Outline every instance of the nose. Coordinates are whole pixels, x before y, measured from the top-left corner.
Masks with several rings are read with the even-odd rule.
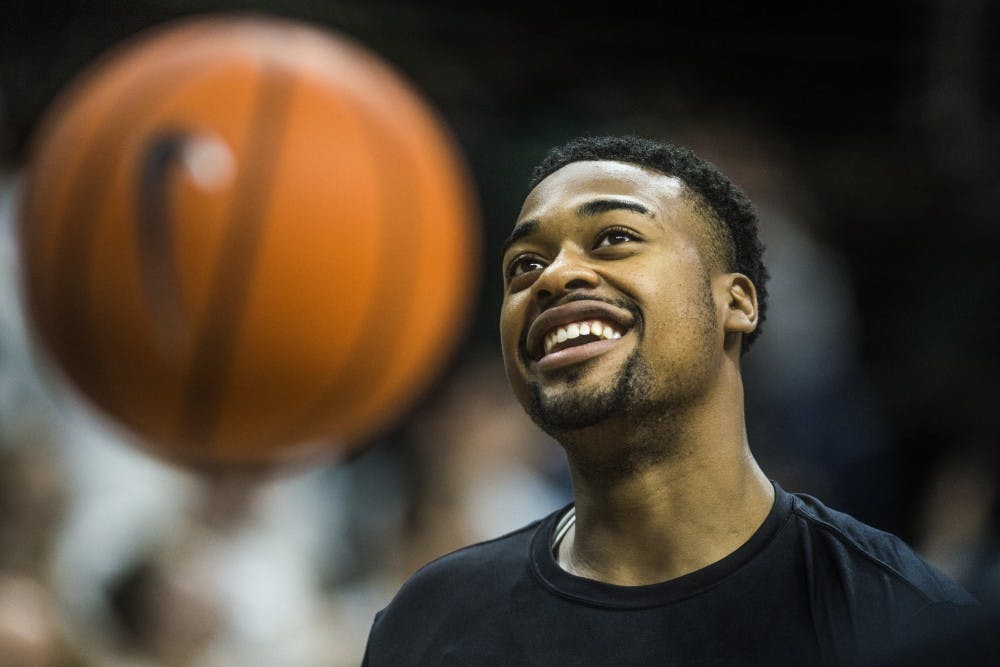
[[[586,259],[577,253],[564,249],[556,257],[544,270],[533,285],[534,298],[543,304],[559,298],[572,291],[597,287],[600,281],[600,277]]]

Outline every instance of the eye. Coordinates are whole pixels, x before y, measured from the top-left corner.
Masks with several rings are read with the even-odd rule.
[[[514,258],[507,267],[506,275],[509,280],[525,274],[545,269],[545,263],[537,257],[530,255],[521,255]]]
[[[606,247],[639,240],[638,234],[629,229],[622,227],[611,227],[601,231],[598,235],[595,244],[594,248]]]

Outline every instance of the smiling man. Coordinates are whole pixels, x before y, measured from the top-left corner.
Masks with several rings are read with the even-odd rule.
[[[503,355],[512,390],[536,423],[564,446],[573,480],[573,503],[525,528],[442,557],[418,571],[374,621],[365,660],[368,665],[848,665],[889,655],[895,639],[917,626],[946,624],[976,603],[963,589],[927,564],[897,538],[830,509],[812,497],[787,492],[768,478],[755,461],[746,434],[740,360],[761,331],[766,305],[766,273],[754,210],[744,194],[713,166],[687,150],[629,136],[579,139],[552,151],[536,169],[529,192],[503,253],[504,298],[500,320]]]

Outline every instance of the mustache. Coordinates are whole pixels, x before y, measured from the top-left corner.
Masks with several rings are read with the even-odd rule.
[[[640,314],[639,308],[631,301],[623,299],[613,299],[593,296],[581,293],[575,293],[569,295],[550,306],[546,310],[553,307],[558,306],[577,301],[596,301],[619,307],[629,311],[638,321]]]

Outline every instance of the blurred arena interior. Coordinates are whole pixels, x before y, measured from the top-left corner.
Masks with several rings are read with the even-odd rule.
[[[932,562],[986,600],[1000,592],[1000,358],[994,336],[1000,325],[996,211],[1000,206],[1000,6],[983,0],[846,3],[824,10],[805,4],[770,14],[758,5],[724,8],[688,3],[663,10],[618,7],[589,12],[496,3],[139,0],[116,12],[81,3],[10,2],[0,36],[0,663],[28,665],[357,666],[372,617],[410,572],[445,551],[516,528],[568,501],[570,492],[559,448],[529,422],[508,392],[499,359],[497,317],[501,295],[498,251],[523,197],[530,169],[547,148],[579,134],[632,133],[681,142],[713,161],[747,191],[760,213],[773,294],[765,333],[746,359],[749,441],[764,469],[788,490],[803,491],[907,540]],[[382,54],[424,91],[452,128],[472,167],[483,209],[486,243],[478,306],[464,345],[435,387],[401,424],[353,460],[259,486],[240,481],[210,485],[122,446],[120,435],[63,391],[37,354],[20,314],[13,219],[20,170],[35,122],[58,90],[99,53],[133,33],[175,17],[212,11],[252,11],[303,19],[343,31]]]

